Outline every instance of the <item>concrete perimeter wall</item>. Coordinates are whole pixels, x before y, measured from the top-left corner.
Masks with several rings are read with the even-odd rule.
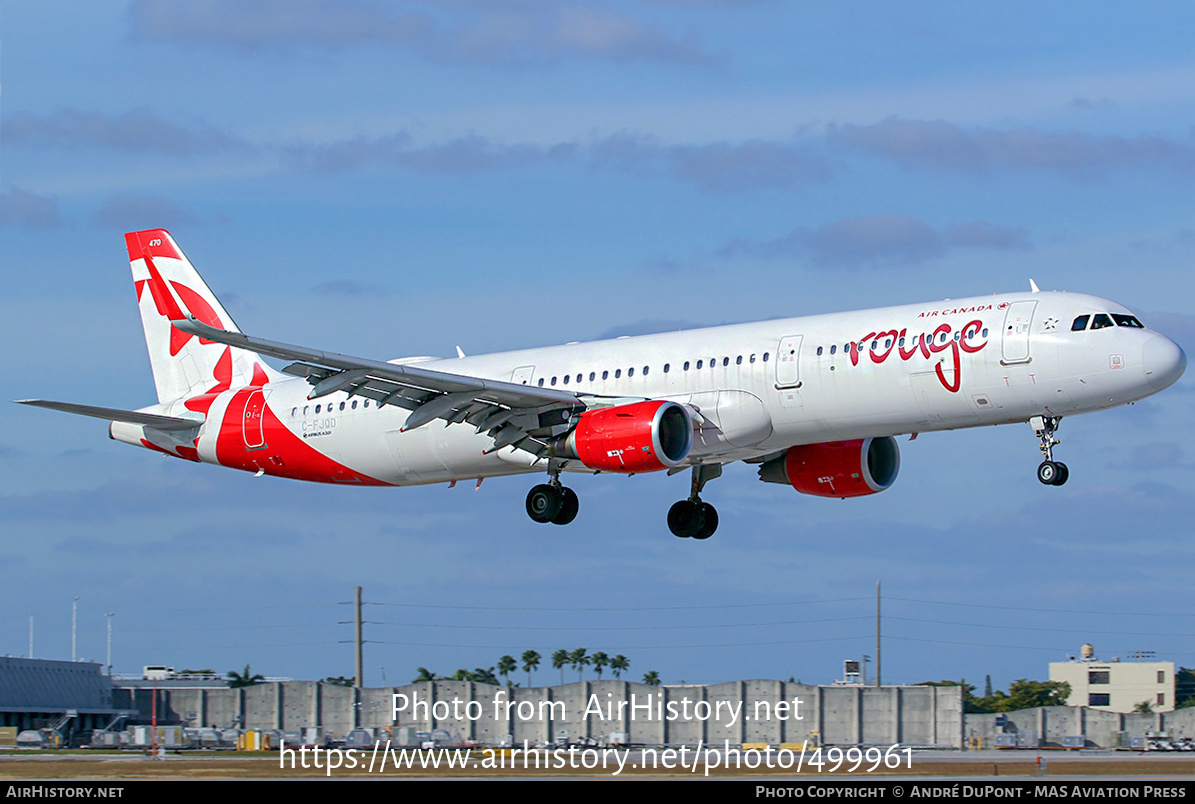
[[[917,745],[962,748],[979,739],[983,747],[993,747],[999,734],[1033,737],[1024,747],[1064,747],[1067,738],[1083,737],[1084,747],[1127,747],[1129,738],[1153,734],[1195,737],[1195,708],[1153,714],[1121,714],[1079,707],[1044,707],[999,714],[963,714],[960,687],[819,687],[769,680],[754,680],[703,686],[652,686],[605,679],[550,687],[510,688],[456,681],[427,682],[391,688],[356,689],[313,682],[265,683],[242,689],[175,689],[158,691],[158,718],[163,723],[291,731],[320,725],[328,735],[343,736],[356,726],[379,729],[410,725],[422,732],[440,728],[464,740],[496,745],[509,737],[515,744],[608,739],[612,733],[626,733],[635,745],[787,743],[815,740],[828,745]],[[137,709],[148,723],[152,709],[150,689],[114,689],[115,707]]]
[[[1064,745],[1064,738],[1083,737],[1085,747],[1128,747],[1127,739],[1152,734],[1171,734],[1176,737],[1195,736],[1195,708],[1187,708],[1165,713],[1140,713],[1124,714],[1079,707],[1054,706],[1003,713],[1007,724],[1002,728],[996,725],[998,714],[967,714],[965,726],[967,739],[980,738],[985,746],[994,745],[996,734],[1024,734],[1032,731],[1036,744],[1045,747],[1060,747]]]
[[[322,726],[328,734],[343,735],[356,726],[379,729],[410,725],[421,731],[443,729],[463,739],[493,745],[509,738],[516,744],[608,739],[611,734],[626,733],[634,744],[788,743],[819,739],[823,744],[926,745],[961,748],[965,737],[960,687],[819,687],[769,680],[738,681],[706,686],[652,686],[616,680],[601,680],[550,687],[510,688],[468,682],[442,681],[361,690],[312,682],[275,682],[239,689],[175,689],[158,691],[158,717],[160,722],[182,722],[189,725],[296,731],[305,726]],[[147,721],[152,711],[150,690],[117,689],[119,703],[139,710]]]

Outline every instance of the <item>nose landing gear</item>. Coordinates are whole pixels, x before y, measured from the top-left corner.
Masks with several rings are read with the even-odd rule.
[[[1066,482],[1069,476],[1069,471],[1065,463],[1054,461],[1052,455],[1052,449],[1061,442],[1053,436],[1060,423],[1060,417],[1053,417],[1035,416],[1030,419],[1030,423],[1041,442],[1040,446],[1044,459],[1037,469],[1037,477],[1040,482],[1047,485],[1061,486]]]
[[[694,465],[690,498],[675,503],[670,509],[667,520],[670,531],[676,536],[681,538],[708,539],[716,531],[718,524],[718,516],[714,506],[700,500],[699,495],[706,482],[721,475],[722,469],[721,464]]]

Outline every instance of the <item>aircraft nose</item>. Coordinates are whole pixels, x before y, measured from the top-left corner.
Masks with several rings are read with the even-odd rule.
[[[1142,347],[1142,364],[1146,379],[1150,386],[1157,391],[1161,391],[1176,382],[1184,373],[1187,363],[1186,355],[1178,345],[1164,336],[1154,334]]]

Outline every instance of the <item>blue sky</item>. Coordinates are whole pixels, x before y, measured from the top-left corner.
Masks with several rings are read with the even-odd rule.
[[[6,398],[46,397],[116,407],[141,407],[154,397],[123,246],[124,230],[166,226],[247,333],[376,358],[498,351],[681,325],[715,324],[975,295],[1040,286],[1113,297],[1192,352],[1195,237],[1195,62],[1189,42],[1195,10],[1189,3],[1117,4],[791,3],[768,0],[593,2],[430,0],[426,2],[9,2],[0,10],[0,329]],[[1060,490],[1036,482],[1037,444],[1027,425],[933,434],[902,445],[902,476],[885,494],[850,502],[804,498],[734,465],[704,493],[721,511],[721,530],[706,544],[677,541],[663,525],[668,505],[687,494],[687,477],[575,478],[582,513],[568,529],[533,526],[521,509],[533,477],[488,480],[482,487],[369,490],[315,487],[184,463],[108,441],[103,423],[12,406],[1,428],[0,652],[25,656],[32,613],[37,657],[70,658],[70,599],[80,597],[79,655],[104,660],[104,613],[113,612],[116,672],[159,663],[305,678],[352,673],[350,607],[354,585],[366,587],[366,683],[407,682],[421,665],[443,673],[493,664],[503,653],[581,647],[629,656],[632,678],[654,668],[666,682],[793,677],[815,684],[836,679],[843,659],[873,653],[874,582],[885,584],[884,680],[1046,678],[1046,666],[1091,641],[1104,658],[1140,649],[1194,667],[1191,378],[1133,407],[1065,420],[1059,436],[1072,479]]]

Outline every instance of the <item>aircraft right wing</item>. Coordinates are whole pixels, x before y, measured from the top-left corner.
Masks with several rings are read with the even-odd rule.
[[[413,366],[360,358],[262,339],[214,328],[190,316],[171,322],[176,328],[202,338],[292,362],[283,372],[305,378],[313,387],[307,398],[313,399],[340,391],[376,400],[381,405],[394,405],[412,411],[402,429],[412,430],[438,418],[450,424],[468,422],[495,440],[487,453],[511,445],[544,457],[548,453],[547,439],[565,429],[575,414],[587,409],[578,394],[568,391],[467,376]]]

